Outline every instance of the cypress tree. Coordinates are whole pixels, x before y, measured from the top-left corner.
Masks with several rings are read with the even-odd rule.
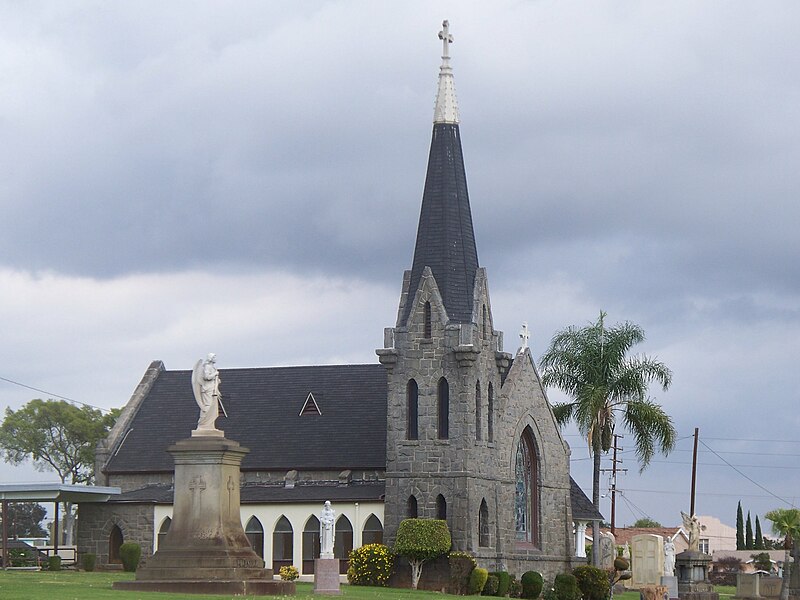
[[[750,550],[754,549],[753,531],[751,519],[750,512],[748,511],[746,522],[745,547],[746,550]]]
[[[760,523],[758,515],[756,515],[755,524],[755,539],[754,550],[764,550],[764,541],[763,537]]]
[[[736,550],[745,550],[744,526],[743,511],[742,513],[741,501],[739,501],[737,509],[736,526]]]

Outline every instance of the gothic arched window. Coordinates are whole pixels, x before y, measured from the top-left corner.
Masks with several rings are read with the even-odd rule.
[[[447,518],[447,503],[443,495],[439,494],[436,500],[436,509],[437,519],[446,520]]]
[[[515,460],[515,521],[516,537],[518,541],[535,545],[538,543],[538,462],[532,432],[527,426],[518,442]]]
[[[407,385],[407,439],[412,440],[418,440],[418,385],[414,379],[410,379]]]
[[[340,574],[346,574],[349,566],[349,562],[348,557],[353,548],[353,528],[351,522],[345,515],[341,515],[337,520],[335,525],[334,550],[334,557],[339,559],[340,570]]]
[[[475,408],[476,440],[482,440],[482,426],[481,417],[482,407],[481,396],[480,381],[476,381],[475,398]]]
[[[302,569],[304,574],[314,574],[315,559],[320,557],[320,524],[319,520],[316,516],[312,515],[307,521],[303,530],[302,539]]]
[[[426,302],[424,306],[424,338],[429,339],[432,335],[432,317],[431,306],[430,302]]]
[[[383,528],[379,519],[373,514],[367,519],[367,520],[362,531],[362,545],[373,544],[373,543],[382,544],[383,540]]]
[[[478,521],[479,547],[489,547],[489,539],[488,506],[485,499],[482,499],[480,506],[478,517]]]
[[[245,530],[246,535],[250,542],[252,548],[259,557],[263,558],[264,554],[264,530],[260,521],[254,516],[248,520]]]
[[[115,524],[112,528],[109,537],[109,563],[116,564],[121,564],[120,547],[124,541],[124,536],[119,526]]]
[[[273,563],[272,567],[274,572],[278,572],[282,566],[291,566],[293,563],[293,529],[291,524],[285,516],[281,516],[275,526],[273,533]]]
[[[494,419],[494,399],[493,386],[491,382],[488,384],[487,407],[488,407],[487,424],[487,438],[490,443],[494,441],[493,431]]]
[[[163,540],[165,539],[170,527],[171,523],[171,517],[166,517],[163,521],[160,527],[157,537],[158,550],[162,547]]]
[[[443,376],[438,383],[438,439],[449,439],[449,385],[446,379]]]
[[[412,495],[408,497],[407,504],[407,518],[418,518],[418,505],[416,497]]]

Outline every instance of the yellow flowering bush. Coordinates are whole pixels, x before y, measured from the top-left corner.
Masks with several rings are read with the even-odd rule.
[[[386,587],[393,570],[394,562],[394,556],[389,548],[382,544],[367,544],[351,551],[349,555],[349,566],[347,574],[349,583],[355,585],[378,586]]]
[[[279,570],[279,574],[282,580],[289,581],[293,581],[299,578],[299,572],[297,568],[292,565],[287,566],[282,566]]]

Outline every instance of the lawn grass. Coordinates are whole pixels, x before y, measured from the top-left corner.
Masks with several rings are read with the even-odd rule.
[[[113,582],[133,579],[133,574],[118,572],[77,572],[73,571],[45,572],[0,571],[0,597],[4,600],[225,600],[251,600],[258,597],[154,593],[131,591],[118,591],[111,588]],[[353,600],[454,600],[460,597],[433,592],[415,591],[408,589],[350,586],[343,583],[341,596]],[[313,592],[313,583],[298,582],[296,599],[301,600],[320,599]],[[735,593],[735,586],[718,586],[714,588],[720,595],[720,600],[729,600]],[[614,600],[639,600],[638,590],[614,594]]]

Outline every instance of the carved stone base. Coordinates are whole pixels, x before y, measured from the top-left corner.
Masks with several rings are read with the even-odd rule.
[[[661,585],[667,588],[667,597],[671,599],[675,599],[679,597],[678,583],[678,579],[675,575],[669,576],[666,575],[661,577]]]
[[[253,551],[242,527],[240,516],[240,463],[248,451],[236,442],[214,436],[193,436],[167,448],[175,460],[175,492],[171,525],[157,552],[136,572],[136,581],[115,583],[113,588],[144,591],[169,591],[194,593],[245,594],[255,595],[294,594],[294,583],[272,581],[273,570],[264,568],[264,561]]]
[[[320,558],[315,560],[314,583],[314,594],[336,595],[340,595],[339,564],[339,559]]]

